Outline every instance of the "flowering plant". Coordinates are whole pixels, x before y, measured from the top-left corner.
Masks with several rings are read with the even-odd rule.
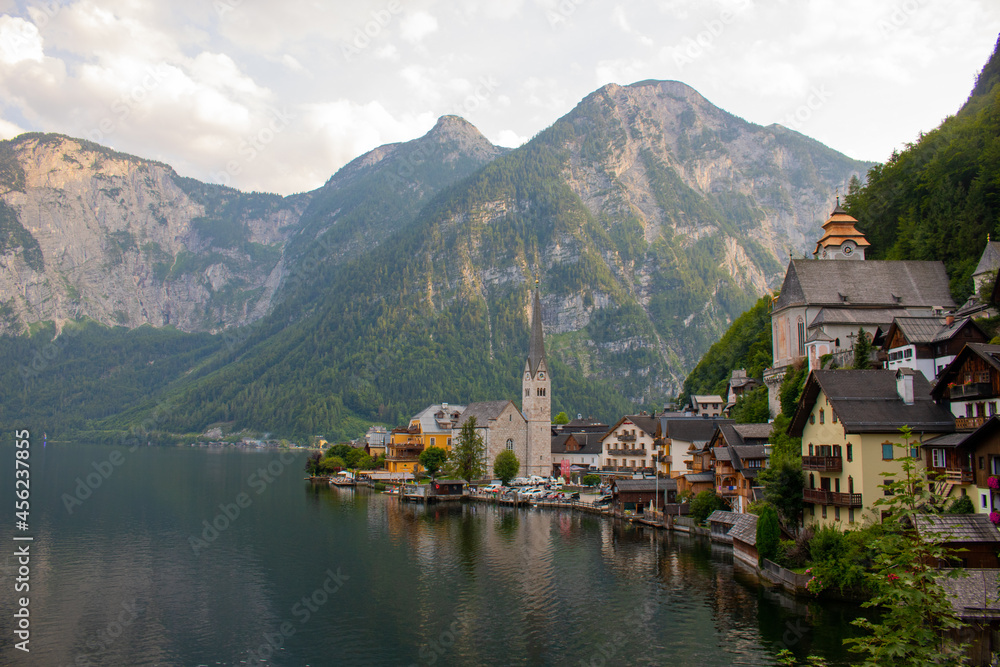
[[[989,514],[989,518],[991,522],[995,525],[1000,524],[1000,512],[994,510]]]
[[[889,573],[887,576],[888,581],[890,582],[894,582],[899,580],[899,576],[893,573]]]
[[[988,487],[993,490],[1000,490],[1000,479],[996,476],[990,476],[987,481]]]

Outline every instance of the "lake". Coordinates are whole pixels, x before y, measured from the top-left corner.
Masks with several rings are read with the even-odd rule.
[[[781,648],[824,656],[834,664],[847,664],[851,657],[840,644],[858,610],[856,606],[808,603],[758,585],[752,576],[734,570],[731,550],[702,538],[658,531],[568,510],[516,509],[477,504],[412,506],[371,490],[315,486],[302,479],[306,453],[181,447],[112,447],[32,442],[30,530],[20,533],[14,527],[14,447],[0,446],[5,550],[0,562],[0,664],[74,665],[615,665],[619,664],[770,665]],[[30,654],[14,648],[16,546],[30,543]],[[34,536],[34,542],[13,542],[14,534]]]

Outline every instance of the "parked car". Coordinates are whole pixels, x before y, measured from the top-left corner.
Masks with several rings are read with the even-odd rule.
[[[605,495],[594,501],[594,506],[605,506],[611,504],[613,497],[612,495]]]
[[[544,493],[542,489],[534,488],[529,489],[521,491],[521,496],[528,499],[538,499]]]
[[[500,484],[492,483],[481,488],[481,492],[488,494],[496,494],[501,492],[505,488]]]
[[[515,487],[526,486],[529,484],[528,479],[523,477],[519,477],[512,480],[511,485]]]

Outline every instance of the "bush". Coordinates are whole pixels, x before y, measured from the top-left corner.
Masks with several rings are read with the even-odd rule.
[[[593,474],[588,474],[583,477],[582,482],[584,486],[596,486],[600,483],[601,479],[599,475]]]
[[[952,503],[947,508],[946,513],[951,514],[973,514],[975,511],[972,501],[968,495],[961,495],[952,501]]]

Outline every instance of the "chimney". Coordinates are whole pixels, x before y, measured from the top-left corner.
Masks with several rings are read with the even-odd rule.
[[[899,369],[896,374],[896,379],[897,393],[906,405],[911,405],[914,403],[913,372],[911,369]]]
[[[950,326],[954,323],[955,317],[954,319],[954,315],[950,314],[946,316],[945,321],[946,326]]]

